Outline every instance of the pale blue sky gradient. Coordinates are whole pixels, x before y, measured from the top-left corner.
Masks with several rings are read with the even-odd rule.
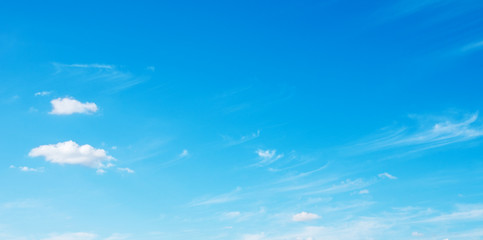
[[[275,240],[410,239],[433,240],[483,239],[483,123],[481,115],[483,108],[483,2],[474,0],[422,0],[370,1],[329,0],[325,1],[136,1],[41,1],[5,1],[0,9],[0,240],[181,240],[190,239]]]

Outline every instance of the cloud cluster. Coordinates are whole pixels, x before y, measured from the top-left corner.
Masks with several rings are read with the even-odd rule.
[[[52,106],[52,110],[49,114],[60,115],[68,115],[76,113],[85,114],[91,113],[95,113],[98,109],[97,105],[94,103],[87,102],[83,103],[73,98],[69,97],[64,97],[66,98],[58,98],[51,101]]]
[[[276,154],[276,150],[264,150],[258,149],[256,152],[256,153],[259,157],[261,159],[258,163],[257,165],[262,166],[268,165],[273,163],[284,156],[283,154]]]
[[[112,166],[109,161],[115,160],[112,156],[108,155],[105,150],[101,149],[97,149],[88,144],[80,145],[75,142],[70,140],[65,142],[60,142],[56,144],[42,145],[33,149],[29,153],[29,157],[44,157],[46,161],[62,165],[66,164],[87,166],[88,167],[100,169]]]

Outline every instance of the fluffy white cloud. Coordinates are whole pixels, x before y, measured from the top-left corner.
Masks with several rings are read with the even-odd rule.
[[[112,164],[107,163],[107,165],[103,163],[110,161],[115,159],[111,156],[107,155],[106,151],[102,149],[97,149],[87,144],[83,145],[79,145],[75,142],[71,141],[67,141],[65,142],[61,142],[56,144],[42,145],[33,149],[29,153],[29,157],[44,157],[46,161],[63,165],[64,164],[81,165],[93,168],[99,169],[112,166]]]
[[[52,106],[52,110],[49,114],[62,115],[68,115],[76,113],[84,113],[82,114],[92,113],[96,112],[98,109],[97,104],[88,102],[82,103],[75,99],[70,97],[65,97],[67,98],[58,98],[51,101]]]
[[[305,212],[303,212],[293,215],[292,220],[296,222],[310,221],[313,220],[320,218],[317,214]]]
[[[78,232],[76,233],[67,233],[58,235],[54,235],[48,238],[41,239],[44,240],[93,240],[97,238],[97,235],[95,234],[82,232]]]
[[[393,180],[398,178],[386,172],[384,173],[378,174],[378,175],[380,178],[384,178],[393,179]]]

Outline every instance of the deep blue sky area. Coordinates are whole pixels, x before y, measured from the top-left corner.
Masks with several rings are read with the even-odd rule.
[[[0,240],[175,240],[179,239],[282,240],[363,240],[370,239],[473,240],[483,239],[483,123],[479,115],[483,107],[483,2],[474,0],[416,0],[370,1],[327,0],[319,1],[3,1],[0,9]]]

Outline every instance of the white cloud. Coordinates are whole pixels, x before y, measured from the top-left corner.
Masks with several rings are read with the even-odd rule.
[[[246,234],[243,236],[243,240],[260,240],[264,239],[265,235],[264,233],[261,233],[257,234]]]
[[[312,221],[313,220],[320,218],[320,216],[316,214],[312,213],[305,212],[301,212],[301,213],[296,214],[292,216],[292,220],[296,222]]]
[[[78,76],[81,80],[86,82],[90,81],[103,82],[109,88],[104,92],[109,93],[113,93],[121,91],[137,85],[145,81],[150,77],[146,76],[135,76],[125,69],[119,68],[114,65],[100,64],[71,64],[53,63],[53,65],[56,69],[56,74],[60,76],[64,75],[69,77],[74,76]]]
[[[392,179],[394,180],[398,178],[386,172],[383,173],[377,175],[381,178],[385,178]]]
[[[129,168],[116,168],[120,171],[130,173],[134,173],[135,171]]]
[[[411,127],[404,127],[396,130],[392,130],[384,133],[371,140],[362,142],[351,146],[351,152],[367,152],[394,149],[402,149],[407,153],[431,149],[440,147],[460,142],[468,141],[483,136],[483,129],[482,125],[477,123],[478,118],[478,114],[476,113],[455,120],[446,116],[442,117],[432,117],[413,115],[411,117],[419,120],[419,125]]]
[[[68,115],[76,113],[80,113],[84,114],[93,113],[97,111],[98,109],[97,104],[88,102],[82,103],[75,99],[70,97],[65,97],[67,98],[61,98],[53,99],[51,102],[52,106],[52,110],[49,114],[62,115]]]
[[[61,67],[79,68],[89,68],[106,69],[113,69],[114,67],[113,65],[101,64],[62,64],[54,63],[54,66]]]
[[[238,211],[233,211],[231,212],[227,212],[223,214],[224,217],[229,218],[234,218],[240,216],[241,213]]]
[[[155,67],[153,66],[148,66],[146,69],[153,72],[155,71]]]
[[[23,166],[19,167],[20,170],[26,172],[43,172],[43,168],[30,168],[26,166]]]
[[[237,187],[236,189],[228,193],[221,194],[213,197],[206,198],[206,197],[192,201],[189,206],[200,206],[205,205],[220,204],[237,200],[240,197],[236,194],[241,191],[241,187]]]
[[[52,93],[49,91],[40,91],[42,92],[37,92],[33,95],[36,96],[46,96]]]
[[[276,150],[264,150],[258,149],[256,152],[256,153],[259,157],[262,160],[258,162],[257,165],[260,166],[268,165],[276,161],[284,156],[283,154],[276,154]]]
[[[479,220],[483,220],[483,205],[463,205],[459,207],[458,211],[452,213],[446,214],[445,214],[424,220],[423,222],[451,222],[458,221]]]
[[[44,168],[43,167],[37,168],[32,168],[25,166],[19,166],[18,168],[20,171],[27,172],[43,172],[44,170]],[[13,166],[15,165],[10,165],[9,168],[12,169],[17,168],[17,167]]]
[[[42,239],[43,240],[93,240],[97,238],[97,235],[92,233],[78,232],[76,233],[70,233],[60,234],[55,234],[50,237]]]
[[[183,158],[188,156],[189,154],[188,150],[184,149],[179,155],[179,158]]]
[[[359,194],[363,195],[361,194],[368,194],[369,192],[369,190],[365,189],[361,190],[360,189]]]
[[[70,140],[65,142],[60,142],[56,144],[42,145],[33,149],[29,153],[29,157],[44,157],[46,161],[54,163],[63,165],[64,164],[81,165],[93,168],[101,169],[113,165],[105,165],[105,163],[115,159],[111,156],[107,155],[106,151],[102,149],[97,149],[88,144],[82,145],[78,145],[77,143]]]
[[[115,233],[110,236],[104,239],[107,240],[121,240],[128,239],[130,235],[126,234],[123,234]]]
[[[419,232],[412,232],[412,234],[410,235],[417,237],[425,235]]]

